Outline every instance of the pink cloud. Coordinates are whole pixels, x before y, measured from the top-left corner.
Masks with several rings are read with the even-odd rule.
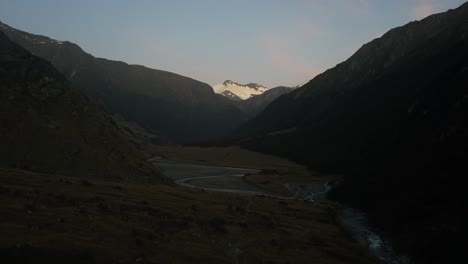
[[[283,70],[289,73],[297,76],[303,78],[312,78],[321,72],[321,70],[314,67],[305,61],[299,56],[294,56],[293,45],[285,38],[284,38],[270,34],[263,34],[258,36],[258,40],[264,51],[270,63]]]
[[[415,19],[420,20],[434,13],[437,7],[437,3],[435,1],[431,0],[421,0],[414,6],[411,12],[412,18]]]

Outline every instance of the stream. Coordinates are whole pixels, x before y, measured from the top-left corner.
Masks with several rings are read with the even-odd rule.
[[[165,176],[171,179],[178,185],[191,188],[195,188],[212,191],[258,195],[264,196],[276,199],[289,200],[302,200],[310,202],[320,202],[326,200],[326,194],[332,187],[328,182],[324,184],[320,191],[315,188],[307,188],[307,186],[295,186],[287,184],[286,187],[296,194],[292,196],[285,196],[265,191],[244,181],[242,177],[249,173],[258,173],[260,170],[255,169],[196,164],[166,160],[159,157],[154,157],[148,160],[160,168]],[[370,252],[384,263],[391,264],[407,264],[412,263],[407,259],[395,254],[389,243],[369,226],[365,212],[354,209],[345,207],[340,213],[340,220],[347,231],[363,246],[367,248]]]

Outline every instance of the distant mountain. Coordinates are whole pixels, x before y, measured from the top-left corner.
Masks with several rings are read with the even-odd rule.
[[[398,250],[411,254],[418,263],[455,263],[464,257],[463,243],[468,239],[466,210],[468,179],[468,2],[460,8],[426,18],[389,31],[381,37],[366,44],[347,60],[319,75],[305,85],[275,100],[261,113],[238,130],[237,139],[244,146],[255,150],[282,155],[309,165],[313,169],[345,174],[345,180],[333,194],[341,200],[363,208],[370,213],[371,219],[395,240],[395,246]]]
[[[268,90],[268,88],[261,85],[255,83],[251,83],[243,85],[244,84],[239,84],[230,80],[227,80],[221,84],[213,86],[214,93],[220,94],[232,100],[237,101],[240,99],[245,100],[250,98],[261,94]]]
[[[257,95],[245,100],[239,100],[234,104],[240,109],[247,115],[250,117],[254,117],[266,108],[269,104],[282,95],[290,92],[294,90],[295,88],[281,86],[275,87],[270,89],[259,95]]]
[[[222,96],[215,94],[209,85],[189,78],[172,73],[148,68],[136,65],[129,65],[123,62],[113,61],[97,58],[83,51],[78,45],[65,41],[58,41],[42,36],[30,34],[10,27],[0,22],[0,29],[13,41],[19,44],[34,54],[49,61],[71,82],[72,86],[84,92],[93,99],[102,104],[109,110],[122,116],[127,120],[132,121],[149,130],[155,131],[162,136],[183,143],[217,137],[228,132],[245,120],[245,115],[231,104],[230,100]]]
[[[222,92],[219,94],[225,97],[234,101],[242,101],[243,99],[238,96],[230,91],[228,90],[226,90]]]
[[[53,174],[59,174],[82,177],[121,179],[130,180],[158,180],[157,174],[151,164],[145,162],[144,158],[127,140],[125,136],[112,117],[90,102],[87,97],[69,86],[69,82],[48,62],[33,55],[18,45],[10,41],[1,31],[0,34],[0,167],[25,170]]]
[[[247,117],[251,118],[255,116],[266,108],[266,106],[280,96],[293,90],[299,86],[291,88],[282,86],[276,87],[270,89],[255,83],[251,83],[244,85],[228,80],[222,84],[216,85],[213,88],[215,92],[233,101],[233,105],[239,108]]]

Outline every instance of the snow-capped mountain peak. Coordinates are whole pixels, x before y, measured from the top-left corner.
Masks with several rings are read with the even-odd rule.
[[[215,85],[213,87],[215,93],[223,95],[231,99],[235,96],[234,95],[243,100],[245,100],[254,96],[259,95],[263,93],[268,90],[268,88],[256,83],[240,84],[230,80],[227,80],[221,84]]]

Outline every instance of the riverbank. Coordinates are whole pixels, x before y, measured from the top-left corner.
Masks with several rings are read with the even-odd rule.
[[[186,188],[156,184],[143,184],[68,177],[60,175],[40,174],[17,170],[0,169],[0,254],[0,262],[5,263],[17,263],[26,259],[41,263],[214,263],[232,263],[236,260],[240,263],[307,263],[330,264],[375,263],[373,257],[356,245],[335,222],[328,206],[312,206],[301,201],[284,201],[253,195],[206,191],[194,188]]]
[[[187,187],[204,189],[205,190],[258,195],[284,200],[300,200],[310,202],[327,202],[326,195],[334,183],[341,178],[336,175],[329,175],[317,177],[309,177],[298,184],[297,177],[291,177],[292,183],[288,183],[287,174],[280,175],[279,171],[269,168],[261,170],[250,169],[209,165],[203,165],[192,163],[184,163],[179,161],[159,159],[155,159],[156,164],[163,168],[163,172],[178,184]],[[408,259],[396,255],[389,242],[370,226],[364,213],[354,209],[339,205],[335,207],[339,223],[363,248],[367,248],[372,254],[385,263],[392,264],[402,264],[411,263]],[[205,163],[214,164],[209,160],[204,160]],[[185,157],[185,161],[190,160]]]

